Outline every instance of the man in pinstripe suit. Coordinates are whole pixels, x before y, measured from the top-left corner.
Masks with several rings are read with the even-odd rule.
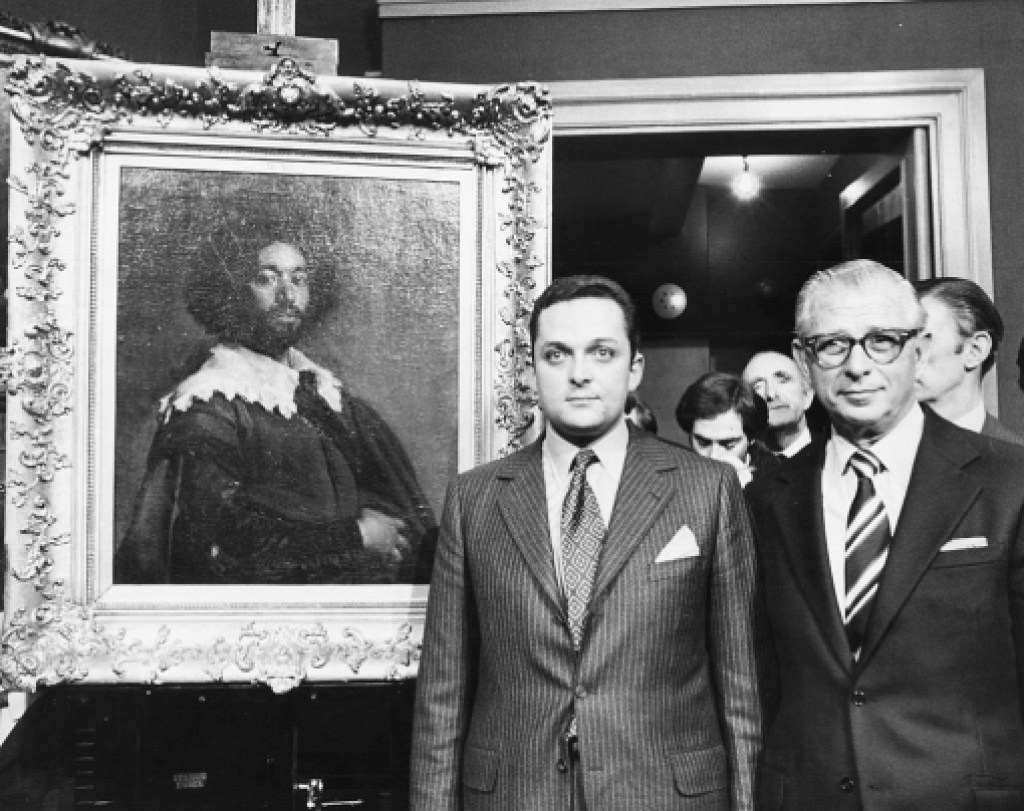
[[[755,567],[751,526],[733,470],[627,426],[624,410],[627,393],[639,384],[643,369],[632,302],[619,286],[598,276],[558,279],[538,298],[530,325],[539,404],[547,423],[546,436],[523,451],[460,476],[449,489],[431,586],[416,704],[411,773],[412,808],[416,811],[555,811],[751,810],[754,769],[760,746],[761,709],[755,657],[754,612]],[[588,504],[587,527],[600,527],[599,552],[582,621],[577,611],[578,525],[568,521],[574,491]]]

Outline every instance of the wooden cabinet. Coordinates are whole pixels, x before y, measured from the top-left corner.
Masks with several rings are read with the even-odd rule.
[[[280,696],[265,688],[236,686],[64,687],[51,689],[37,698],[0,751],[0,807],[7,809],[43,809],[47,811],[98,808],[131,811],[283,811],[313,808],[356,808],[365,811],[399,811],[408,807],[407,780],[414,682],[362,683],[305,686]]]

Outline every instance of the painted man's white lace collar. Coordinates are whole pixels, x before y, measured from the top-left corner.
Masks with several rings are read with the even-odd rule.
[[[332,373],[314,363],[296,349],[291,348],[282,362],[237,345],[218,344],[211,349],[210,357],[197,372],[185,379],[169,394],[160,400],[160,413],[165,421],[174,411],[185,412],[197,401],[207,402],[217,392],[230,400],[237,397],[251,404],[259,405],[268,411],[276,411],[286,418],[294,416],[296,412],[294,393],[299,381],[299,372],[312,371],[316,376],[318,392],[334,411],[342,410],[341,383]]]

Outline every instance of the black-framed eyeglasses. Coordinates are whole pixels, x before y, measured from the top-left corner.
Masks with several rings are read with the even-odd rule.
[[[874,330],[859,338],[841,334],[820,334],[797,339],[798,342],[820,368],[827,370],[837,368],[847,362],[855,345],[859,345],[871,360],[882,365],[891,364],[900,356],[907,342],[923,330],[918,329],[886,329]]]

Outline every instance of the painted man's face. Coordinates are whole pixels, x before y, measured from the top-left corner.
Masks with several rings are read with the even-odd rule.
[[[275,241],[258,252],[258,271],[248,285],[252,293],[257,314],[257,330],[272,343],[288,347],[298,335],[310,303],[309,279],[304,256],[294,245]]]

